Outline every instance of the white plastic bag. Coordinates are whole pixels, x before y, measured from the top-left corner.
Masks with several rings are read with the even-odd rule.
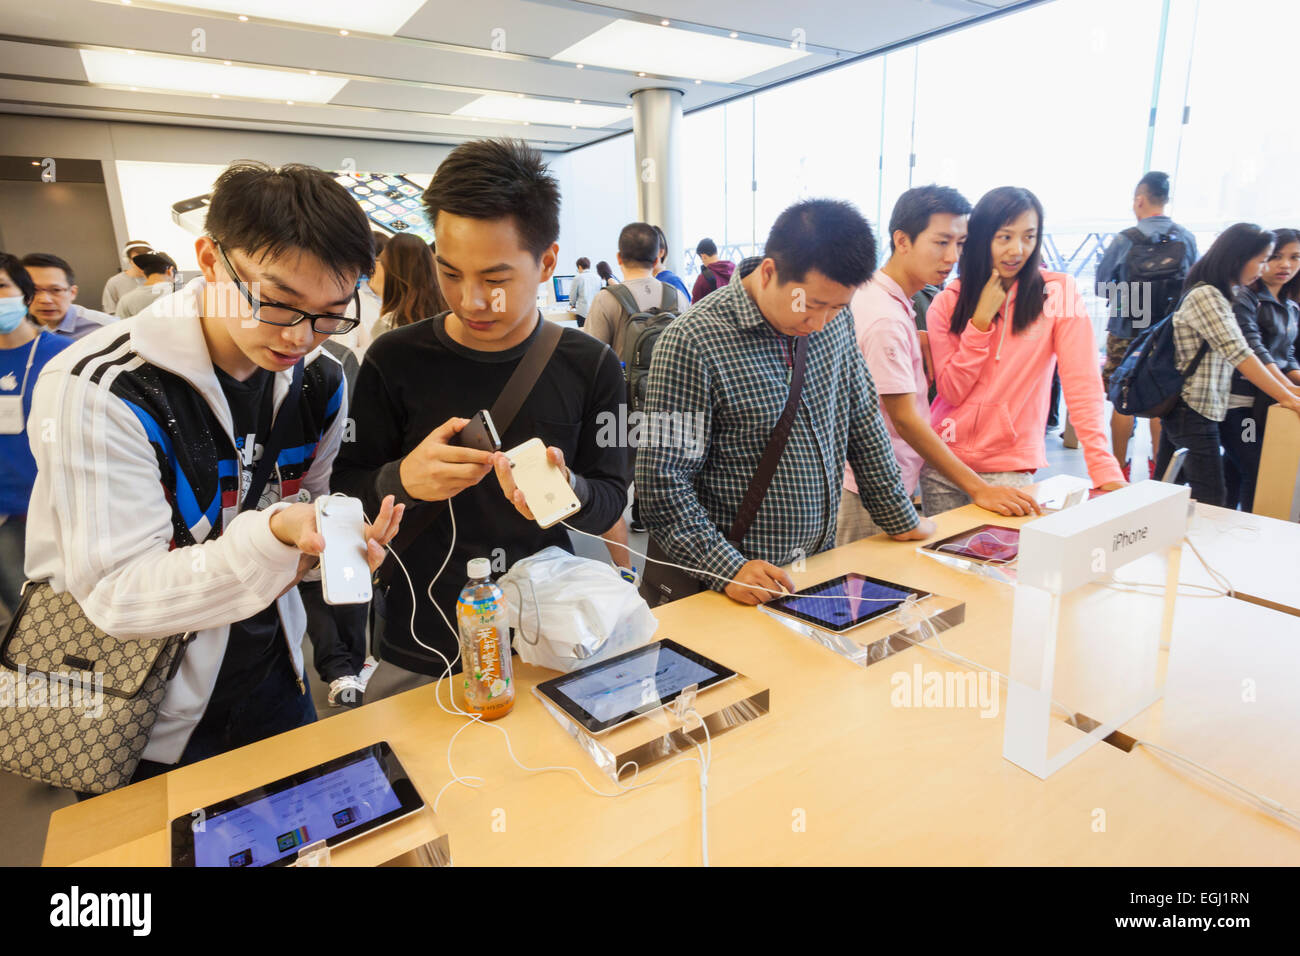
[[[659,624],[635,586],[623,579],[613,567],[590,559],[577,557],[554,545],[515,563],[498,582],[505,596],[509,623],[515,630],[514,649],[525,662],[566,673],[646,644]]]

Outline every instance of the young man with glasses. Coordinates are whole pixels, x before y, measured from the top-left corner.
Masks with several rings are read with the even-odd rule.
[[[29,307],[29,316],[48,332],[66,338],[79,339],[117,320],[115,316],[74,304],[79,291],[71,265],[59,256],[47,253],[31,253],[21,260],[35,286],[35,294]]]
[[[218,178],[196,255],[202,275],[123,325],[101,329],[49,362],[36,387],[28,434],[39,469],[29,514],[26,575],[72,594],[91,620],[107,633],[159,639],[190,631],[196,635],[171,683],[134,779],[141,779],[299,726],[316,718],[305,683],[301,648],[305,613],[295,585],[313,568],[326,543],[316,529],[313,498],[328,493],[330,472],[344,430],[347,404],[341,366],[320,347],[329,335],[348,332],[357,320],[343,314],[356,299],[358,277],[372,268],[371,242],[365,217],[351,197],[326,174],[310,167],[237,163]],[[403,510],[387,498],[367,529],[369,560],[377,568]],[[273,428],[279,422],[274,463],[259,496],[250,489]]]

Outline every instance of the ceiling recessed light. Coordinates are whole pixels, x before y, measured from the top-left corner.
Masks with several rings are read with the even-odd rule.
[[[526,120],[524,120],[522,124],[526,126],[530,125],[530,121]]]
[[[671,22],[667,19],[661,19],[660,24],[663,26],[669,26]]]
[[[703,81],[699,79],[697,79],[693,82],[697,85],[701,85]]]
[[[131,87],[159,93],[207,96],[215,94],[283,103],[286,99],[307,103],[326,103],[339,93],[348,81],[344,78],[319,77],[234,64],[225,67],[222,62],[182,59],[141,53],[135,56],[125,56],[121,51],[81,50],[80,54],[87,80],[93,84],[125,88]]]
[[[574,104],[581,104],[581,99],[574,98],[576,99],[573,100]]]
[[[342,36],[347,36],[350,32],[346,29],[340,29],[338,33]]]
[[[133,56],[137,54],[135,50],[127,50],[126,53]]]
[[[138,91],[138,87],[134,86],[130,86],[130,91],[134,92]]]
[[[228,60],[224,60],[222,64],[226,66],[230,66],[232,65],[232,61]]]
[[[241,22],[248,22],[249,18],[245,15],[239,15],[237,19]]]
[[[585,103],[581,104],[536,98],[521,98],[490,93],[456,109],[454,115],[470,118],[476,117],[487,120],[567,126],[574,125],[598,128],[617,122],[624,117],[622,111],[612,107]]]
[[[722,35],[701,33],[676,27],[662,28],[658,24],[621,19],[612,21],[554,56],[554,60],[583,63],[646,76],[697,78],[711,82],[733,83],[800,60],[808,55],[807,50],[795,50],[786,45],[764,44],[741,38],[733,31],[731,40]]]
[[[296,25],[308,25],[336,30],[351,29],[358,23],[358,4],[350,0],[260,0],[254,3],[249,0],[166,0],[166,6],[184,8],[203,13],[238,14],[242,21],[249,20],[245,12],[252,7],[261,21],[283,21]],[[369,34],[395,35],[426,4],[426,0],[367,0],[360,8],[364,10],[363,31]]]
[[[289,101],[286,101],[286,105],[292,106],[295,105],[295,101],[291,100],[287,100]]]
[[[220,98],[220,94],[216,93],[212,93],[211,96],[213,98]]]
[[[318,75],[318,71],[314,69],[309,71],[309,74],[313,76]]]
[[[732,39],[738,38],[738,33],[734,31],[729,34],[730,38],[734,38]]]
[[[31,165],[35,166],[39,166],[42,164],[38,161],[33,161],[32,160]]]
[[[576,69],[582,69],[584,68],[584,64],[580,63],[576,64]]]
[[[577,130],[578,129],[577,125],[571,125],[571,127],[569,127],[573,130]]]

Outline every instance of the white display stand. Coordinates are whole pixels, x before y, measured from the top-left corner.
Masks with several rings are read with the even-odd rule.
[[[1012,629],[1012,654],[1004,739],[1004,758],[1044,779],[1162,698],[1164,685],[1158,671],[1160,647],[1171,640],[1182,541],[1187,529],[1190,496],[1188,487],[1148,480],[1116,491],[1022,526]],[[1052,717],[1060,645],[1065,628],[1070,628],[1070,657],[1063,663],[1079,674],[1105,674],[1110,660],[1116,685],[1104,704],[1075,725],[1094,728],[1085,734]],[[1164,594],[1125,594],[1101,586],[1119,569],[1149,557],[1163,566]],[[1065,705],[1081,706],[1076,699]]]
[[[837,633],[772,610],[762,605],[757,606],[760,611],[798,634],[815,642],[859,666],[867,667],[964,621],[965,604],[961,601],[931,594],[918,600],[911,600],[895,611],[846,632]]]

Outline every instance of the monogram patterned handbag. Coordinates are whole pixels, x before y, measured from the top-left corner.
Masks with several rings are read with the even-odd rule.
[[[103,793],[129,783],[156,721],[169,679],[175,675],[193,634],[175,635],[164,639],[135,640],[112,637],[92,624],[70,593],[55,593],[48,582],[28,582],[0,649],[0,768],[40,782],[84,792]]]

